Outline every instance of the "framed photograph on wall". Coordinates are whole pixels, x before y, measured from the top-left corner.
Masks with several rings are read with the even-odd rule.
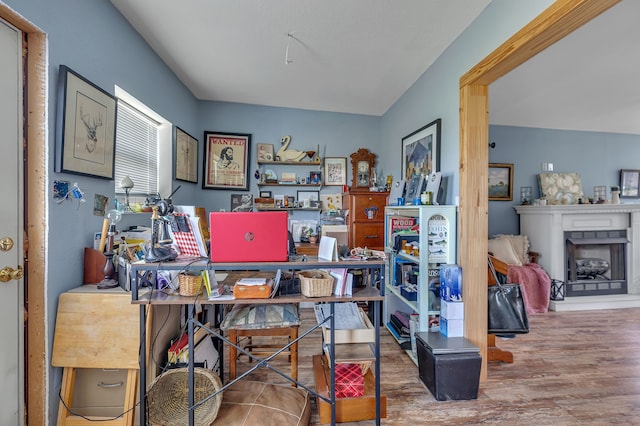
[[[402,138],[402,164],[401,171],[403,179],[408,182],[414,175],[429,176],[433,173],[440,170],[440,138],[441,119],[437,119],[421,128]]]
[[[59,72],[57,102],[55,158],[55,171],[82,175],[106,179],[114,179],[114,171],[116,122],[116,98],[64,65],[60,65]]]
[[[246,193],[244,194],[231,194],[231,212],[251,212],[253,209],[253,195]]]
[[[175,152],[174,163],[175,161],[174,175],[174,179],[188,182],[197,183],[198,179],[197,173],[198,164],[197,160],[198,156],[198,140],[175,125],[174,142]]]
[[[249,159],[251,140],[251,134],[215,132],[205,131],[204,136],[205,143],[204,154],[203,181],[202,189],[216,189],[249,190]]]
[[[513,183],[513,164],[497,163],[489,163],[488,184],[489,201],[512,201]]]
[[[324,185],[330,186],[331,185],[339,185],[341,186],[346,184],[347,166],[346,157],[325,157],[324,160]]]
[[[270,162],[274,161],[274,144],[257,143],[257,162]]]
[[[620,169],[620,198],[640,198],[640,170]]]

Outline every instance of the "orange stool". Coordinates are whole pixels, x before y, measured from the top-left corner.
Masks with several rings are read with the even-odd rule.
[[[242,337],[249,337],[248,345],[244,345],[244,349],[254,355],[267,357],[272,355],[285,346],[276,344],[256,344],[251,338],[268,336],[281,337],[288,337],[289,348],[280,352],[278,356],[288,356],[291,364],[291,378],[297,381],[298,373],[298,343],[294,340],[298,339],[298,332],[300,323],[297,304],[257,304],[255,305],[235,305],[223,321],[220,328],[229,332],[229,339],[232,344],[229,347],[229,379],[234,380],[237,375],[238,346]],[[297,385],[292,381],[292,387]]]

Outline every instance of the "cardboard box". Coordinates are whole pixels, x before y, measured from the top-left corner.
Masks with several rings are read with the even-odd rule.
[[[462,301],[462,271],[460,266],[456,264],[445,264],[440,266],[440,281],[441,301]]]
[[[335,344],[348,343],[369,343],[375,342],[375,329],[365,312],[361,308],[359,311],[367,328],[359,329],[335,329]],[[323,339],[325,343],[330,344],[331,342],[330,336],[331,330],[327,327],[322,327]]]
[[[441,303],[441,317],[450,320],[464,320],[464,302],[452,302],[443,300]]]
[[[447,319],[441,316],[440,321],[440,333],[447,337],[464,337],[464,320],[460,319]]]

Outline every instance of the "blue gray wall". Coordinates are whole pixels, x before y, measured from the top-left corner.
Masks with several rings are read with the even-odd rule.
[[[542,172],[541,168],[542,162],[553,163],[555,173],[574,172],[580,174],[585,197],[593,196],[593,187],[619,185],[619,169],[640,169],[640,135],[557,130],[504,126],[489,126],[489,140],[497,145],[489,151],[489,162],[494,163],[512,163],[514,167],[513,201],[489,201],[489,234],[519,234],[519,219],[513,206],[520,204],[520,186],[532,186],[532,197],[538,198],[540,194],[536,176]],[[623,199],[624,204],[635,200]]]
[[[551,4],[553,0],[494,0],[472,24],[382,117],[351,115],[223,103],[197,101],[107,0],[5,0],[7,4],[47,33],[49,46],[48,70],[49,86],[49,180],[63,179],[78,183],[89,201],[82,204],[48,202],[49,239],[47,280],[48,322],[51,348],[58,294],[80,284],[82,275],[82,249],[91,245],[93,233],[100,229],[102,218],[92,215],[92,203],[95,193],[113,196],[113,182],[53,172],[54,126],[57,76],[59,65],[64,64],[111,93],[116,84],[201,141],[205,130],[252,133],[254,143],[278,143],[281,136],[288,134],[293,136],[292,148],[311,149],[319,144],[326,148],[321,155],[346,157],[360,147],[367,147],[379,155],[378,175],[400,177],[400,144],[403,137],[437,118],[442,118],[441,170],[450,181],[447,202],[452,204],[458,194],[459,122],[459,78],[478,62]],[[211,211],[228,207],[228,191],[200,190],[200,184],[179,183],[183,186],[173,199],[179,204],[199,204]],[[54,423],[57,413],[57,397],[60,387],[61,369],[52,369],[49,393],[50,423]],[[565,165],[547,157],[544,161],[554,161],[558,170]],[[425,25],[438,25],[429,18],[425,16]],[[252,177],[251,190],[258,193]],[[536,160],[530,175],[539,166]],[[507,158],[491,160],[510,162]],[[251,155],[255,162],[255,148]]]

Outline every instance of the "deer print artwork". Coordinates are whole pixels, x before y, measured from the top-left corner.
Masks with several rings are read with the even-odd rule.
[[[102,126],[102,115],[98,113],[98,117],[93,117],[89,114],[84,114],[82,104],[80,107],[80,118],[83,124],[85,125],[87,134],[86,141],[85,145],[88,152],[93,153],[95,149],[98,142],[97,129],[100,126]]]

